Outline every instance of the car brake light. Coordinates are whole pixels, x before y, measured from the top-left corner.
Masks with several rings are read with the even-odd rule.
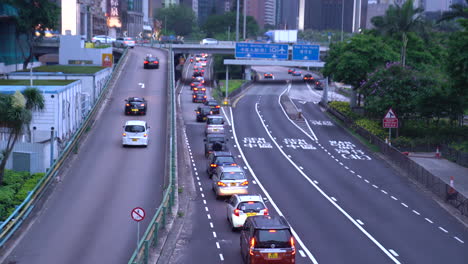
[[[202,96],[205,98],[207,98],[207,96]]]
[[[255,238],[252,238],[250,242],[249,254],[252,255],[254,255],[253,250],[255,246]]]
[[[254,204],[254,202],[253,201],[249,201],[248,204]]]
[[[143,104],[141,104],[141,106],[146,106]]]
[[[220,186],[226,186],[226,184],[222,182],[217,182],[217,185]]]
[[[149,62],[148,61],[144,61],[144,64],[148,64]]]
[[[128,41],[124,41],[124,44],[128,44],[130,42]]]
[[[200,112],[198,111],[195,113],[200,114]]]
[[[147,137],[147,134],[146,133],[142,136]]]
[[[155,61],[154,63],[158,64],[159,62],[160,61]]]
[[[292,253],[293,256],[296,252],[294,239],[292,236],[290,239],[290,243],[293,250]]]
[[[193,98],[196,98],[196,95],[193,95]]]
[[[130,104],[126,104],[126,106],[130,106]]]
[[[234,215],[237,216],[241,215],[240,214],[240,210],[239,209],[235,209],[234,211]]]
[[[269,230],[270,233],[276,233],[276,230]]]
[[[265,208],[264,211],[264,215],[268,215],[269,213],[267,208]]]
[[[231,166],[237,166],[237,164],[236,163],[232,163]]]
[[[214,168],[217,167],[217,164],[211,164],[210,166]]]
[[[121,134],[125,137],[126,135],[126,133]]]
[[[241,186],[245,186],[248,185],[248,181],[243,181],[245,182],[241,183]]]
[[[216,108],[220,108],[219,104],[218,106],[217,104]]]

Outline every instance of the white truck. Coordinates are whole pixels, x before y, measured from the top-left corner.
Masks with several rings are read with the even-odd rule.
[[[282,43],[286,44],[291,43],[289,44],[295,43],[297,42],[297,38],[298,30],[270,30],[265,33],[265,37],[269,42],[274,43]]]

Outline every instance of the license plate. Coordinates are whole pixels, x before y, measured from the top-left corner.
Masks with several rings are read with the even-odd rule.
[[[230,186],[236,186],[236,183],[230,183]]]
[[[219,130],[217,129],[213,129],[213,131],[217,132]]]
[[[138,139],[137,138],[133,138],[132,141],[138,141]]]
[[[246,213],[246,214],[248,217],[257,215],[257,213]]]
[[[140,110],[138,109],[132,109],[133,112],[138,112]]]
[[[208,117],[203,117],[203,120],[206,120],[207,118]]]
[[[277,259],[278,257],[278,253],[268,253],[268,259]]]

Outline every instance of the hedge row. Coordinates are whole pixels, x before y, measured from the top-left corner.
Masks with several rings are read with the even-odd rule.
[[[0,222],[5,220],[15,209],[18,206],[22,203],[27,196],[30,191],[33,190],[39,180],[44,177],[44,173],[29,174],[28,172],[18,172],[9,170],[5,170],[4,181],[2,186],[0,186]]]

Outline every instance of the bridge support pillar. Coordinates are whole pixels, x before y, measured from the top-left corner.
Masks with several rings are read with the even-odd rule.
[[[244,72],[245,80],[250,81],[251,79],[251,67],[250,65],[246,65],[245,68]]]

